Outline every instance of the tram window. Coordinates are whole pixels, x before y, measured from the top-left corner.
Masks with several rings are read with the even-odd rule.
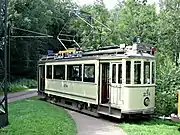
[[[122,84],[122,64],[119,64],[118,67],[118,83],[121,84]]]
[[[141,62],[139,61],[135,61],[134,64],[134,84],[141,84]]]
[[[144,83],[146,84],[150,84],[150,62],[144,62]]]
[[[95,65],[94,64],[90,64],[88,65],[84,65],[84,79],[83,77],[84,82],[95,82]]]
[[[58,79],[65,80],[65,65],[55,65],[54,68],[54,79]]]
[[[112,67],[112,83],[116,83],[116,64],[113,64]]]
[[[155,64],[156,63],[152,62],[152,82],[154,85],[155,81]]]
[[[78,81],[82,81],[82,65],[68,65],[67,68],[67,79],[69,80]]]
[[[46,78],[48,79],[52,79],[52,65],[48,65],[47,68],[47,73]]]
[[[130,84],[131,82],[131,61],[127,61],[126,64],[126,84]]]

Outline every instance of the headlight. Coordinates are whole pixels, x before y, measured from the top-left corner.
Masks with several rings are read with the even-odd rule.
[[[147,96],[144,100],[144,104],[145,106],[149,106],[150,102],[150,100]]]

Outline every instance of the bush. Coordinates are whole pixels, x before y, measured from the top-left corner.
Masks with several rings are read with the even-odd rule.
[[[28,89],[28,87],[26,86],[15,83],[15,84],[12,83],[8,85],[8,92],[14,92]]]
[[[175,112],[176,114],[177,110],[177,90],[180,90],[180,69],[174,65],[174,64],[171,59],[167,56],[161,56],[161,58],[164,57],[164,60],[158,61],[159,59],[157,61],[157,80],[156,85],[157,83],[156,94],[156,113],[166,115],[168,115]]]
[[[37,88],[37,81],[32,79],[20,79],[18,80],[17,80],[13,82],[8,84],[8,92],[15,92],[29,89],[33,88]],[[0,89],[0,94],[4,93],[3,92],[3,85]]]
[[[22,86],[26,86],[28,88],[37,88],[37,81],[32,79],[21,79],[17,80],[13,83],[18,84]]]

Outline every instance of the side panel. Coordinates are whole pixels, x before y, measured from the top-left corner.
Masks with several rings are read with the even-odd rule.
[[[122,110],[122,112],[137,112],[141,110],[145,110],[152,109],[152,111],[154,111],[155,103],[155,87],[153,86],[140,86],[136,87],[128,86],[130,87],[126,86],[124,88],[124,104]],[[147,106],[144,105],[144,102],[145,98],[149,98],[150,100],[150,104]]]
[[[50,94],[62,96],[68,98],[75,100],[79,100],[80,101],[92,103],[96,104],[96,97],[98,89],[98,86],[95,84],[85,83],[77,82],[73,82],[57,80],[47,80],[46,83],[46,89],[45,93]]]
[[[45,82],[45,93],[54,95],[71,99],[84,102],[95,104],[98,104],[98,94],[99,70],[99,61],[95,60],[90,60],[92,61],[77,61],[71,62],[73,61],[67,62],[62,62],[50,63],[46,63],[46,65],[65,65],[66,67],[65,72],[65,80],[55,79],[46,79]],[[88,64],[95,64],[95,82],[83,82],[83,78],[82,81],[75,81],[67,80],[67,65],[69,64],[83,64],[81,65]],[[84,69],[85,68],[82,68],[82,72]]]

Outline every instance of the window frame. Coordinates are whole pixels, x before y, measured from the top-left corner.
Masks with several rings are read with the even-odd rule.
[[[117,62],[119,63],[111,63],[111,70],[110,75],[111,73],[110,77],[111,75],[111,83],[114,84],[120,85],[123,84],[123,69],[122,71],[123,67],[123,63],[121,62]],[[121,74],[119,72],[119,70],[120,72],[119,67],[121,67]],[[115,75],[114,80],[113,79],[113,75]],[[113,73],[113,72],[115,68],[115,73]],[[119,78],[120,76],[121,75],[121,79]]]
[[[83,64],[83,68],[81,69],[83,69],[83,73],[82,82],[87,83],[95,83],[96,81],[96,65],[94,64]],[[94,76],[93,81],[85,81],[85,74],[86,70],[85,72],[86,66],[93,66],[94,70],[94,75],[93,73]]]
[[[46,65],[46,79],[53,79],[53,65]],[[51,67],[51,77],[48,77],[48,72],[49,74],[48,70],[48,67]]]
[[[82,66],[84,66],[82,64],[68,64],[66,66],[67,67],[67,70],[65,70],[66,71],[66,74],[65,77],[67,81],[82,82],[83,79],[83,75],[82,75]],[[68,74],[69,73],[69,70],[68,69],[69,66],[72,66],[71,70],[74,68],[74,66],[78,66],[79,70],[81,73],[78,78],[80,78],[80,80],[73,80],[73,79],[69,79],[69,75]],[[73,73],[71,73],[73,75]],[[71,78],[73,78],[72,76]],[[82,76],[80,77],[80,76]],[[71,71],[72,72],[72,71]]]
[[[124,71],[125,73],[125,84],[129,84],[127,85],[132,84],[132,80],[134,76],[132,71],[134,70],[134,63],[133,65],[132,60],[126,60],[125,63],[125,67],[126,67]],[[130,71],[129,75],[129,79],[130,79],[129,83],[127,83],[127,62],[130,62],[130,70],[128,71]]]
[[[111,74],[112,77],[111,77],[112,79],[111,82],[112,82],[112,84],[116,84],[117,83],[117,64],[116,63],[112,63],[112,73]],[[114,65],[115,67],[113,67]],[[115,71],[114,73],[113,71]],[[116,69],[114,70],[114,69]],[[113,79],[113,78],[115,78]],[[114,76],[113,76],[114,75]]]
[[[133,84],[138,85],[142,84],[142,64],[141,60],[134,60],[133,65],[132,73],[133,72],[134,73],[133,76]],[[136,68],[135,65],[140,65],[140,73],[139,71],[140,75],[139,80],[140,82],[139,83],[135,83],[135,74],[136,76],[135,72]],[[137,68],[137,73],[138,71],[138,66]]]
[[[117,68],[118,74],[117,72],[118,76],[118,82],[116,83],[121,84],[123,83],[123,64],[121,63],[116,64],[119,66],[117,66],[118,70]],[[119,71],[119,67],[121,64],[121,72]],[[121,74],[121,78],[120,80],[120,76]]]
[[[152,72],[151,69],[152,71],[152,66],[151,61],[147,60],[145,62],[144,60],[144,64],[143,71],[144,69],[143,75],[144,81],[143,79],[143,84],[153,84],[151,82],[152,78],[151,80],[152,76]],[[146,64],[145,63],[148,63],[148,67],[149,65],[148,70],[149,70],[148,75],[149,79],[149,83],[146,83],[146,77],[147,79],[146,74]]]
[[[151,61],[152,65],[152,71],[151,69],[152,73],[151,76],[152,74],[151,80],[151,84],[156,84],[156,62],[155,61]],[[153,73],[154,75],[154,82],[153,79]],[[154,63],[154,66],[153,65]],[[153,69],[154,68],[154,71]]]
[[[127,60],[129,59],[125,60],[124,60],[122,64],[123,64],[123,70],[122,72],[124,73],[122,73],[124,81],[122,83],[126,85],[155,85],[156,83],[156,61],[152,59],[135,59]],[[136,63],[134,62],[140,62],[138,63],[142,65],[140,67],[141,71],[138,73],[142,74],[140,76],[140,82],[142,83],[135,83],[135,67]],[[127,66],[127,61],[131,62],[131,66],[129,67],[131,67],[130,71],[131,71],[130,75],[131,81],[130,79],[130,83],[127,83],[127,69],[126,64]],[[145,83],[145,66],[146,62],[150,64],[147,65],[149,65],[148,69],[149,71],[148,76],[149,76],[148,80],[149,78],[149,83]],[[154,74],[154,82],[153,79],[153,72]],[[154,72],[153,69],[153,63],[154,65]]]
[[[53,65],[53,79],[58,80],[66,80],[66,65]],[[58,66],[64,66],[64,72],[63,79],[57,78],[55,78],[55,71],[56,73],[55,67]]]

